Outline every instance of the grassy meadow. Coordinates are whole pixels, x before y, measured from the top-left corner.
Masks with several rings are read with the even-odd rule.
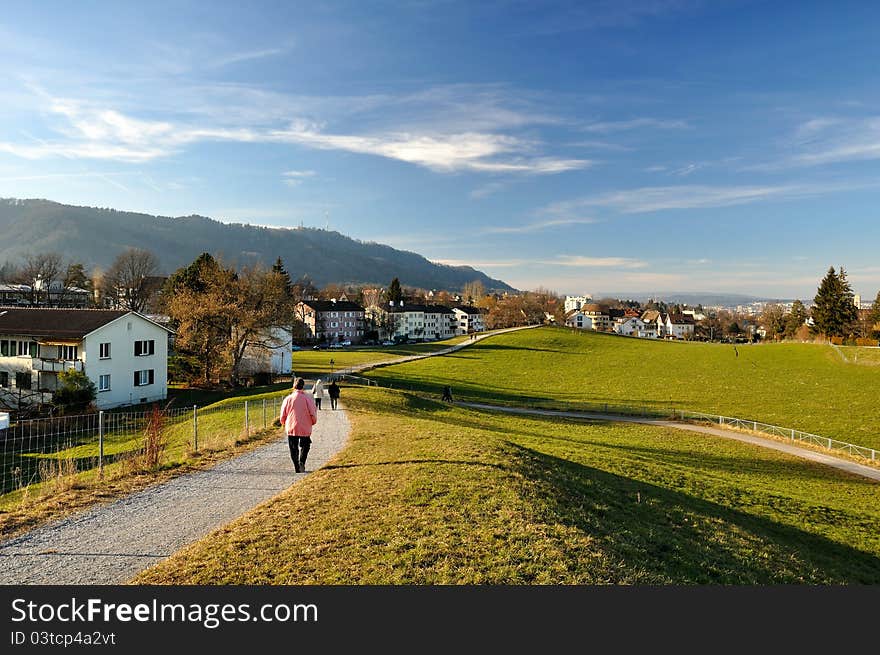
[[[468,336],[460,336],[441,341],[382,347],[364,347],[318,350],[306,349],[294,352],[292,359],[292,368],[298,376],[311,376],[329,374],[332,370],[336,371],[357,365],[378,363],[413,355],[425,354],[444,349],[467,340]],[[331,358],[334,363],[330,364]]]
[[[643,340],[561,328],[542,328],[498,335],[450,355],[376,369],[365,374],[385,385],[422,390],[439,396],[443,385],[451,385],[456,399],[572,408],[594,407],[599,403],[685,409],[755,420],[810,432],[867,447],[880,448],[880,351],[868,348],[836,348],[814,344],[771,344],[737,345]]]
[[[350,388],[344,399],[353,427],[349,445],[329,463],[277,497],[136,577],[135,584],[792,584],[880,583],[880,484],[769,450],[729,440],[650,426],[563,421],[466,410],[400,391],[374,388]]]

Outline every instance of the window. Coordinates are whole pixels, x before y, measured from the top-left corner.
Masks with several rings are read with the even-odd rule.
[[[101,343],[99,346],[100,353],[99,354],[100,359],[109,359],[111,355],[110,356],[111,350],[111,345],[108,341],[107,343]]]
[[[139,340],[134,342],[134,356],[144,356],[153,355],[155,350],[155,340]]]
[[[0,340],[0,356],[9,356],[9,340]]]
[[[110,374],[99,375],[99,386],[98,388],[99,392],[108,391],[110,390],[110,382],[111,378]]]
[[[36,356],[37,347],[37,343],[35,342],[19,341],[18,344],[18,352],[17,350],[19,356]]]
[[[66,360],[77,360],[77,346],[68,346],[64,345],[59,347],[59,359]]]
[[[20,389],[31,389],[32,381],[32,375],[28,372],[16,372],[16,386]]]
[[[0,387],[5,388],[9,388],[9,376],[8,372],[0,371]]]
[[[154,383],[154,372],[153,368],[148,370],[142,370],[134,372],[134,386],[144,386],[149,385]]]

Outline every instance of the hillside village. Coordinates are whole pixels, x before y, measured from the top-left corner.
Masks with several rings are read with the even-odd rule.
[[[379,347],[438,340],[520,325],[548,324],[642,339],[721,341],[741,343],[788,338],[804,340],[823,332],[839,343],[876,346],[880,330],[877,301],[866,308],[858,297],[843,294],[846,331],[818,328],[819,310],[795,300],[789,307],[767,302],[759,312],[669,304],[657,299],[646,303],[608,298],[595,300],[589,295],[560,297],[549,291],[489,293],[477,281],[456,292],[403,287],[395,277],[387,287],[329,285],[319,290],[305,277],[292,281],[279,257],[273,269],[228,269],[207,253],[170,276],[156,275],[149,252],[130,250],[118,257],[121,263],[96,282],[80,267],[70,266],[66,275],[39,275],[39,270],[0,282],[0,409],[51,408],[59,393],[78,373],[80,387],[95,387],[94,407],[104,409],[167,399],[169,380],[206,385],[237,384],[292,372],[292,353],[303,348]]]

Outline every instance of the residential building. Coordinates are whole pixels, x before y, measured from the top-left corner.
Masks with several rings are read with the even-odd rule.
[[[305,325],[308,338],[316,341],[334,343],[349,341],[356,343],[363,341],[364,331],[365,309],[352,301],[331,299],[332,300],[305,300],[297,304],[295,314]]]
[[[657,339],[657,328],[656,323],[651,322],[647,323],[638,317],[627,316],[616,320],[613,329],[617,333],[626,336]]]
[[[581,329],[594,330],[592,318],[587,316],[579,309],[574,309],[566,312],[565,326]]]
[[[608,310],[604,307],[600,305],[591,303],[581,307],[581,310],[586,317],[590,318],[593,326],[592,329],[599,331],[612,331],[612,321]]]
[[[579,310],[584,305],[592,302],[592,297],[588,294],[583,296],[566,296],[564,303],[564,307],[566,314],[573,310]]]
[[[23,308],[0,307],[0,404],[9,407],[51,401],[51,396],[58,384],[58,373],[71,369],[84,372],[97,388],[96,407],[103,409],[124,405],[167,399],[167,365],[170,330],[138,313],[119,310]]]
[[[481,310],[475,307],[466,305],[457,305],[452,308],[455,316],[456,332],[457,335],[464,335],[485,330],[484,318]]]
[[[426,305],[425,312],[425,332],[426,338],[440,340],[450,338],[455,335],[456,329],[456,316],[454,312],[451,308],[441,305]]]
[[[681,314],[675,314],[671,313],[662,315],[663,322],[662,337],[670,339],[691,339],[694,335],[695,322],[692,316]]]

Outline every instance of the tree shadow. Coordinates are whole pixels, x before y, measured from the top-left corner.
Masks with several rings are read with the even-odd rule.
[[[594,539],[603,555],[611,560],[610,570],[619,569],[625,581],[686,584],[877,584],[880,580],[880,557],[803,530],[686,494],[597,469],[510,443],[511,466],[531,481],[531,489],[524,490],[525,499],[542,512],[544,520],[571,526]]]

